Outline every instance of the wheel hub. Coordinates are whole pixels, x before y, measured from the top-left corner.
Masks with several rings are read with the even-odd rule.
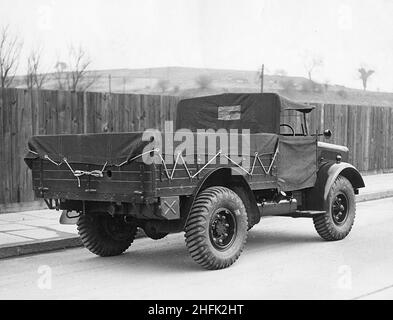
[[[237,229],[236,220],[234,215],[231,211],[227,209],[222,208],[217,210],[212,217],[210,225],[210,237],[213,245],[216,249],[220,250],[224,250],[228,248],[233,242],[235,238],[236,230]]]
[[[106,215],[102,217],[102,221],[104,229],[113,239],[118,241],[122,241],[128,238],[130,233],[130,226],[126,224],[123,220],[107,215]]]
[[[332,216],[333,220],[336,225],[341,225],[345,223],[347,219],[348,215],[348,201],[346,196],[342,193],[341,193],[337,195],[336,196],[332,204]]]

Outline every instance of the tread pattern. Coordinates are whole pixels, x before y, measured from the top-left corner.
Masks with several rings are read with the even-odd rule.
[[[186,244],[192,258],[203,267],[209,270],[214,270],[226,268],[233,264],[239,257],[243,249],[247,239],[247,227],[248,227],[246,210],[243,203],[238,195],[233,191],[224,187],[210,187],[199,194],[196,199],[191,210],[185,229]],[[211,209],[213,205],[219,198],[224,198],[236,203],[241,213],[238,223],[238,236],[242,237],[240,245],[238,244],[239,249],[235,251],[227,257],[223,258],[216,255],[212,247],[208,233],[209,225],[211,214]]]
[[[253,211],[251,207],[251,202],[247,193],[244,189],[243,187],[237,186],[235,185],[231,187],[231,191],[232,190],[241,198],[246,209],[248,221],[248,230],[250,230],[260,221],[260,217],[259,212],[257,208],[258,212],[253,214]]]
[[[116,240],[111,237],[104,229],[102,225],[102,221],[99,215],[87,215],[85,214],[80,217],[77,224],[77,227],[80,238],[85,247],[91,252],[99,256],[106,257],[119,255],[128,249],[134,240],[137,232],[137,227],[130,226],[129,231],[129,235],[127,239],[121,240]]]
[[[345,230],[339,230],[333,222],[331,217],[331,213],[330,202],[331,195],[329,192],[327,207],[327,213],[313,218],[314,225],[317,232],[324,240],[329,241],[335,241],[344,239],[350,232],[353,226],[355,218],[356,211],[356,207],[354,201],[354,195],[351,183],[344,177],[338,176],[331,189],[333,191],[347,187],[353,192],[350,196],[353,201],[350,210],[354,211],[350,213],[349,222],[346,226]]]

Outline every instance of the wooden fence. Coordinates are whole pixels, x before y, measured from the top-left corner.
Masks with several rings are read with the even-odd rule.
[[[165,120],[175,120],[178,97],[125,94],[89,93],[44,90],[40,91],[19,89],[0,89],[0,204],[34,201],[32,190],[31,173],[23,161],[29,136],[40,134],[83,133],[142,131],[147,128],[163,128]],[[327,129],[332,129],[333,135],[329,142],[347,145],[350,149],[350,162],[363,171],[390,171],[393,167],[393,108],[319,104],[314,112],[309,115],[308,124],[311,131]],[[287,122],[292,123],[300,120],[289,115]]]

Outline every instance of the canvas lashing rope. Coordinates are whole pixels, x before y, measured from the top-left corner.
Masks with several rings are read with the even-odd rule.
[[[260,156],[267,154],[259,154],[257,151],[254,155],[254,160],[252,166],[250,170],[245,169],[243,166],[231,159],[228,155],[224,154],[223,155],[220,149],[203,167],[199,169],[196,173],[192,174],[185,161],[181,153],[178,153],[175,163],[171,171],[167,167],[164,159],[159,149],[154,149],[140,154],[117,165],[112,166],[120,167],[137,159],[147,154],[152,153],[157,153],[163,166],[165,174],[169,180],[173,180],[175,171],[180,159],[190,179],[191,178],[195,178],[200,173],[212,162],[220,155],[224,156],[227,159],[233,164],[237,166],[247,174],[252,176],[257,162],[258,161],[263,170],[265,174],[270,174],[270,173],[280,148],[277,147],[274,153],[270,154],[273,156],[270,163],[269,167],[265,167],[260,158]],[[65,157],[62,162],[58,163],[50,158],[48,155],[44,155],[44,158],[57,166],[59,166],[65,163],[74,176],[77,178],[79,188],[81,186],[80,181],[80,177],[85,176],[92,176],[98,178],[103,178],[104,176],[103,172],[104,172],[107,166],[108,162],[106,162],[101,170],[86,171],[82,170],[74,170]],[[29,149],[28,151],[36,155],[39,154]]]

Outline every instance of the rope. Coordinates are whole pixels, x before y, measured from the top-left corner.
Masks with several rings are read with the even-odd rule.
[[[106,162],[101,170],[86,171],[80,170],[74,170],[68,162],[66,158],[63,159],[63,160],[69,168],[78,181],[78,187],[80,187],[80,181],[79,177],[83,176],[84,175],[93,176],[99,178],[103,178],[103,172],[105,169],[107,165],[107,162]]]
[[[80,188],[80,181],[79,176],[75,175],[75,172],[66,159],[65,157],[63,160],[69,168],[73,174],[77,179],[78,183],[78,187]]]
[[[44,155],[44,159],[50,160],[49,161],[57,166],[59,166],[64,162],[58,163],[51,159],[48,155]]]
[[[164,169],[166,175],[169,180],[173,180],[174,174],[180,158],[182,161],[182,163],[189,177],[190,178],[194,178],[200,173],[215,159],[221,154],[222,154],[221,149],[217,154],[210,159],[203,167],[194,174],[192,174],[187,165],[181,153],[178,153],[172,170],[169,170],[166,165],[165,160],[159,152],[160,159]],[[277,147],[269,167],[267,168],[263,165],[262,161],[259,157],[263,155],[268,155],[266,152],[260,155],[256,152],[252,167],[249,171],[229,157],[228,155],[224,154],[222,155],[226,158],[232,163],[249,175],[252,176],[255,168],[256,162],[258,160],[265,174],[270,174],[272,168],[275,161],[277,155],[279,151]],[[273,155],[270,152],[269,155]]]
[[[34,151],[33,151],[30,149],[28,149],[28,152],[32,153],[36,155],[38,155],[38,153]]]
[[[255,152],[252,167],[250,170],[245,169],[244,167],[240,165],[241,161],[238,163],[225,154],[224,155],[220,149],[202,168],[200,168],[197,172],[193,174],[188,167],[186,162],[183,157],[181,153],[178,153],[172,170],[169,170],[166,165],[165,161],[159,149],[155,149],[140,154],[117,165],[115,164],[112,166],[120,167],[141,157],[149,153],[157,153],[160,158],[162,164],[166,175],[169,180],[173,180],[176,168],[179,163],[179,159],[180,159],[188,175],[191,179],[196,177],[211,163],[221,154],[232,163],[238,167],[250,176],[252,176],[257,162],[258,161],[263,170],[266,175],[270,173],[279,151],[278,146],[275,151],[269,167],[268,168],[264,166],[260,157],[264,155],[272,155],[272,153],[266,153],[260,154],[257,152]],[[98,178],[103,178],[104,176],[103,172],[107,166],[108,162],[106,162],[101,170],[86,171],[82,170],[74,170],[65,157],[62,162],[58,163],[52,159],[48,155],[44,155],[44,158],[57,166],[61,166],[64,162],[68,167],[72,173],[77,179],[78,183],[78,187],[80,187],[80,176],[92,176]],[[35,152],[30,150],[29,151],[38,155],[39,154]]]
[[[89,171],[76,170],[74,171],[74,175],[79,177],[84,175],[88,175],[96,177],[101,178],[104,176],[103,173],[107,165],[107,162],[106,162],[101,170],[94,170],[89,172]]]

